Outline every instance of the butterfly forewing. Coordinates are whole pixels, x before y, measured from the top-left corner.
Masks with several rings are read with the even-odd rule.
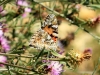
[[[58,25],[57,20],[54,14],[49,14],[51,15],[48,15],[41,26],[41,29],[39,30],[35,33],[33,35],[30,41],[30,46],[31,46],[37,49],[43,49],[45,46],[45,49],[48,49],[57,50],[58,46],[57,46],[58,32]]]

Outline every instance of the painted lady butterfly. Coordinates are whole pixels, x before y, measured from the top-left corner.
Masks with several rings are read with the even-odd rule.
[[[58,34],[58,22],[54,14],[49,14],[46,18],[42,24],[41,29],[39,30],[35,33],[33,35],[30,41],[30,46],[31,46],[37,49],[43,49],[45,46],[45,49],[49,50],[47,49],[51,50],[50,49],[54,50],[58,50],[60,48],[57,46]]]

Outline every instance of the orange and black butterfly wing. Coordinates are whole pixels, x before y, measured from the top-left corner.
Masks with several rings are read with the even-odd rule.
[[[58,37],[58,22],[54,14],[51,14],[47,16],[41,27],[44,31],[46,31],[51,37],[53,41],[54,39],[54,42],[56,42]]]

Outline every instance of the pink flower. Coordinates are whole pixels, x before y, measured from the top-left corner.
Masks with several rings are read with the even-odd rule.
[[[58,62],[60,61],[51,61],[49,65],[48,66],[49,71],[50,69],[50,74],[53,75],[60,75],[63,70],[62,69],[63,66],[61,66],[63,65]]]
[[[2,52],[8,52],[10,49],[10,47],[7,40],[4,36],[3,28],[4,24],[3,26],[1,22],[0,25],[0,43],[2,47],[2,48],[4,51]]]
[[[0,25],[0,37],[3,36],[2,24],[1,22]]]
[[[23,18],[27,17],[27,13],[25,11],[22,15]]]
[[[3,34],[3,31],[1,29],[0,32],[0,38]]]
[[[1,36],[0,39],[1,44],[4,51],[4,52],[8,52],[10,49],[10,47],[7,40],[4,36]]]
[[[29,6],[29,4],[24,0],[17,0],[17,5],[22,6]]]
[[[5,63],[7,62],[7,58],[4,56],[0,56],[0,62]],[[0,63],[0,67],[3,67],[5,65],[1,64]]]
[[[1,16],[5,16],[8,12],[5,10],[1,11],[0,14]]]
[[[29,15],[27,14],[31,12],[31,8],[26,8],[25,7],[24,12],[22,15],[23,18],[27,17]]]
[[[29,12],[30,13],[31,12],[31,8],[25,8],[24,10],[25,12]]]
[[[1,6],[0,7],[0,14],[1,16],[5,16],[7,13],[7,11],[2,9],[4,8]]]

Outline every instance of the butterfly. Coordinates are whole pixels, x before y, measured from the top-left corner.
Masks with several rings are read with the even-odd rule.
[[[42,24],[41,27],[42,28],[35,33],[33,35],[30,40],[30,46],[33,47],[37,49],[43,49],[45,46],[45,49],[49,50],[47,49],[51,50],[49,49],[55,50],[59,50],[59,48],[57,44],[58,40],[58,22],[56,16],[53,14],[49,14],[45,19]]]
[[[49,48],[49,50],[53,50],[57,51],[61,54],[66,50],[64,48],[68,46],[70,42],[70,41],[74,39],[74,33],[69,33],[67,37],[66,35],[66,37],[62,39],[58,37],[58,27],[60,24],[55,15],[53,14],[49,14],[45,19],[42,24],[41,27],[42,28],[35,33],[33,35],[30,40],[30,45],[28,45],[37,49],[41,49],[40,50],[44,48],[48,50]]]

